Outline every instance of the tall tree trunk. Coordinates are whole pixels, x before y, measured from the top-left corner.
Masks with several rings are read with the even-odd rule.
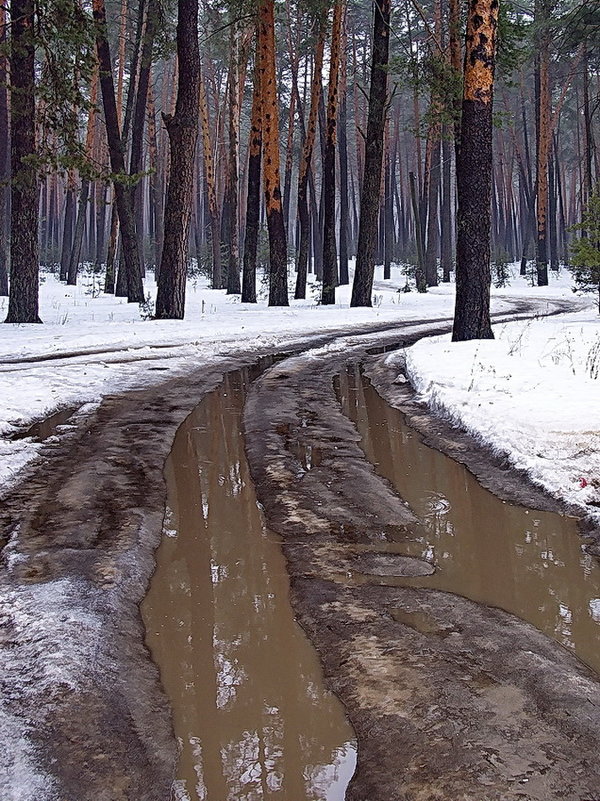
[[[548,207],[548,174],[551,128],[550,111],[549,55],[550,35],[548,25],[550,14],[550,0],[536,0],[535,18],[540,27],[537,45],[535,76],[537,127],[537,241],[536,256],[537,282],[539,286],[546,286],[548,282],[548,233],[547,229]]]
[[[342,62],[341,99],[339,117],[339,144],[338,148],[340,169],[340,222],[339,245],[339,285],[347,285],[349,281],[348,263],[349,259],[348,245],[349,229],[348,167],[347,116],[347,102],[346,98],[347,80],[347,69],[345,47],[345,33],[342,33]]]
[[[208,208],[210,223],[212,254],[212,289],[222,289],[221,253],[220,228],[220,218],[217,198],[215,170],[206,92],[206,88],[203,71],[201,71],[200,82],[200,105],[204,175],[208,199]]]
[[[583,161],[583,170],[584,180],[582,190],[582,203],[586,205],[593,190],[592,177],[592,161],[593,153],[590,99],[589,76],[589,54],[587,41],[584,41],[583,46],[582,78],[583,100],[583,115],[584,131],[583,152],[584,156]]]
[[[154,40],[159,27],[160,5],[159,0],[148,0],[145,28],[141,44],[140,65],[139,77],[133,113],[133,122],[131,132],[130,175],[134,176],[142,171],[144,134],[147,110],[150,76],[153,58]],[[141,269],[144,270],[144,260],[143,201],[143,179],[138,179],[133,189],[133,204],[135,220],[141,223],[136,225],[138,248]]]
[[[550,256],[550,268],[556,273],[559,268],[559,264],[557,226],[557,195],[554,156],[551,146],[549,157],[549,203],[548,207],[549,211],[548,237]]]
[[[10,254],[9,227],[8,223],[10,199],[9,181],[10,177],[10,155],[8,88],[8,62],[5,51],[6,44],[7,18],[6,8],[3,3],[0,7],[0,296],[7,296],[9,292],[8,277]]]
[[[143,302],[144,295],[135,228],[131,190],[126,180],[124,148],[120,133],[115,94],[111,59],[107,35],[105,0],[93,0],[93,12],[96,25],[96,44],[100,73],[100,83],[102,94],[108,144],[117,210],[121,232],[124,258],[127,276],[127,296],[129,302]]]
[[[287,287],[287,249],[282,204],[279,169],[280,160],[279,147],[279,133],[275,57],[274,0],[260,0],[259,11],[259,30],[261,89],[263,132],[263,176],[270,256],[269,281],[269,306],[285,306],[289,305]]]
[[[489,311],[491,278],[490,269],[490,209],[492,166],[492,115],[496,36],[498,17],[498,0],[478,0],[468,7],[460,146],[456,167],[458,207],[457,220],[456,298],[453,334],[453,341],[488,338],[493,338]]]
[[[99,181],[96,187],[96,250],[94,259],[96,272],[100,272],[104,259],[104,254],[106,235],[106,217],[108,194],[107,186]]]
[[[256,303],[256,270],[260,212],[260,190],[262,147],[262,123],[259,61],[260,53],[257,47],[256,56],[253,99],[251,115],[251,125],[248,164],[248,179],[245,234],[243,265],[242,292],[242,302]]]
[[[418,195],[415,176],[414,172],[410,172],[409,177],[411,200],[415,224],[416,261],[415,274],[416,287],[418,292],[423,293],[427,291],[427,285],[425,271],[425,260],[422,243],[423,243],[421,215],[420,205],[418,199]]]
[[[90,188],[90,179],[85,175],[82,179],[77,217],[67,273],[67,284],[72,286],[76,284],[87,210]],[[96,107],[98,83],[98,72],[95,68],[92,78],[92,82],[90,90],[90,108],[88,117],[85,147],[86,156],[91,159],[95,128]]]
[[[110,294],[115,293],[116,266],[116,262],[118,235],[118,215],[116,203],[114,197],[111,209],[111,214],[108,245],[107,252],[104,292]]]
[[[444,135],[442,141],[442,154],[443,158],[442,183],[441,246],[441,264],[443,275],[443,282],[449,282],[452,269],[452,243],[453,239],[452,232],[452,202],[451,179],[451,152],[450,127],[445,125]]]
[[[356,266],[351,299],[351,306],[372,306],[371,298],[375,263],[375,255],[383,154],[383,145],[385,122],[385,112],[387,101],[387,78],[389,55],[390,21],[390,0],[380,0],[374,7],[373,45],[367,128],[365,144],[365,164],[361,195],[359,234]]]
[[[72,253],[73,232],[75,221],[76,208],[75,191],[75,183],[74,170],[70,169],[68,173],[67,180],[64,211],[60,263],[60,281],[67,281],[71,251]]]
[[[135,101],[139,79],[140,64],[146,12],[146,0],[138,0],[137,13],[134,41],[129,66],[129,79],[121,135],[124,156],[127,152],[135,106]],[[122,258],[125,247],[123,241],[123,233],[117,241],[117,251],[118,256],[115,261],[115,266],[117,270],[115,294],[119,297],[128,297],[129,291],[129,279],[126,259]],[[135,193],[135,187],[129,185],[129,191],[132,207],[140,276],[144,276],[144,266],[141,254],[134,199]],[[117,91],[117,119],[121,127],[122,96],[123,92],[121,86],[121,100],[119,100],[119,91]],[[118,79],[122,82],[121,64],[119,67]],[[126,14],[125,30],[130,15]],[[124,67],[125,55],[125,48],[122,52]],[[115,236],[119,235],[120,229],[115,231]]]
[[[323,170],[324,202],[323,276],[323,282],[321,302],[326,305],[335,303],[335,289],[337,282],[336,212],[336,171],[335,167],[337,134],[337,119],[339,99],[339,83],[343,5],[342,0],[335,0],[333,14],[330,56],[330,66],[326,120],[326,131]]]
[[[171,163],[165,210],[165,230],[156,304],[156,314],[157,318],[183,319],[185,308],[185,292],[190,221],[192,206],[194,162],[199,124],[200,61],[198,37],[198,0],[179,0],[177,29],[178,83],[177,101],[174,115],[162,114],[170,141]]]
[[[390,144],[388,135],[388,141],[385,158],[384,187],[383,221],[384,235],[384,279],[391,279],[391,264],[393,256],[394,244],[394,216],[392,186],[392,157]]]
[[[11,258],[8,314],[5,323],[39,323],[39,296],[38,211],[39,179],[35,164],[36,146],[35,115],[35,71],[34,0],[12,0],[10,12],[11,24],[10,70],[11,84],[10,122],[11,136]]]
[[[230,24],[230,64],[228,117],[229,127],[228,175],[230,236],[228,246],[227,294],[237,294],[241,293],[239,261],[239,131],[240,109],[240,68],[239,37],[236,22]]]
[[[316,135],[317,117],[322,84],[321,83],[325,34],[325,18],[321,16],[315,51],[311,89],[311,97],[308,122],[302,154],[299,166],[297,200],[299,222],[300,226],[295,295],[295,299],[304,299],[306,295],[306,286],[309,250],[310,222],[308,195],[312,157]]]
[[[160,233],[163,227],[161,181],[159,175],[158,140],[156,125],[156,114],[153,89],[150,85],[148,92],[147,113],[148,147],[148,156],[150,172],[149,183],[149,229],[152,246],[152,262],[156,278],[158,274],[158,269],[162,249],[159,245],[160,241]]]
[[[291,187],[294,149],[294,124],[296,113],[296,94],[292,91],[291,95],[288,118],[288,128],[286,148],[286,155],[284,173],[284,181],[283,204],[284,223],[289,243],[294,237],[291,235],[290,216]]]
[[[448,22],[449,62],[454,76],[456,80],[457,86],[462,75],[462,65],[460,35],[461,23],[460,0],[448,0]],[[461,99],[458,88],[451,97],[451,105],[453,121],[454,121],[453,127],[455,151],[455,157],[457,157],[460,144],[460,121]]]
[[[437,266],[440,239],[439,224],[439,195],[441,171],[440,166],[440,151],[439,124],[432,125],[431,135],[432,139],[427,201],[427,235],[425,257],[425,266],[427,285],[431,287],[438,285]]]

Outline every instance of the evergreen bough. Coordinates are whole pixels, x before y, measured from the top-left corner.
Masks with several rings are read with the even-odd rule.
[[[574,281],[574,291],[587,292],[596,292],[598,296],[598,308],[600,314],[600,188],[596,187],[591,195],[582,215],[582,222],[572,227],[582,232],[581,237],[575,240],[571,246],[571,262],[570,267]]]

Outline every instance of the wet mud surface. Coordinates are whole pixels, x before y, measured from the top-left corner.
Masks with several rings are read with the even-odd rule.
[[[315,357],[293,357],[271,368],[251,386],[244,414],[247,454],[252,477],[270,529],[281,536],[291,582],[291,600],[297,619],[319,651],[328,685],[342,701],[358,739],[358,769],[347,791],[349,801],[460,799],[577,799],[595,795],[600,784],[600,686],[596,676],[572,655],[517,617],[447,592],[408,586],[385,586],[386,579],[421,580],[434,569],[433,561],[402,552],[402,545],[423,531],[417,515],[365,457],[356,427],[340,409],[332,379],[362,355],[345,345]],[[147,391],[107,398],[86,423],[44,446],[42,464],[30,469],[18,489],[0,502],[0,536],[11,540],[3,552],[0,585],[4,597],[21,597],[36,588],[55,585],[64,588],[57,622],[67,631],[74,651],[89,655],[68,682],[52,678],[69,656],[51,631],[36,631],[21,662],[16,658],[27,634],[9,605],[2,607],[0,665],[20,665],[18,673],[3,672],[3,695],[14,718],[25,726],[41,768],[55,783],[38,801],[167,801],[177,759],[170,710],[147,649],[139,609],[154,568],[154,552],[161,538],[166,493],[163,469],[178,426],[226,373],[251,361],[244,355]],[[538,509],[558,506],[469,443],[414,406],[410,414],[434,445],[465,461],[482,482]],[[371,378],[380,391],[391,385],[377,357],[368,364]],[[397,406],[411,402],[405,396],[388,398]],[[392,344],[394,337],[382,331],[382,339]]]
[[[317,653],[295,621],[289,601],[289,581],[278,537],[266,527],[249,475],[240,421],[252,371],[246,369],[226,375],[222,383],[205,397],[178,430],[165,470],[168,491],[164,538],[156,555],[157,567],[142,607],[149,647],[171,704],[174,730],[181,747],[173,790],[178,801],[219,801],[256,798],[281,801],[342,801],[357,760],[354,736],[339,700],[325,688]]]
[[[455,592],[401,585],[432,572],[427,558],[415,558],[413,544],[424,537],[423,524],[394,491],[390,483],[361,458],[357,431],[341,411],[333,387],[334,376],[346,368],[348,354],[315,363],[305,358],[290,359],[271,369],[251,387],[245,418],[248,455],[253,477],[270,526],[281,535],[292,581],[292,601],[298,618],[320,653],[330,685],[345,705],[358,739],[358,769],[346,795],[350,801],[441,799],[578,799],[593,796],[600,784],[600,772],[595,755],[600,742],[600,685],[596,674],[533,626],[504,611],[468,600]],[[486,453],[419,409],[406,389],[395,403],[412,404],[412,412],[433,445],[459,454],[490,488],[500,490],[506,498],[540,509],[564,512],[557,503],[500,464],[490,464]],[[390,386],[381,371],[377,378],[380,387]],[[378,359],[370,364],[370,375],[376,377]]]

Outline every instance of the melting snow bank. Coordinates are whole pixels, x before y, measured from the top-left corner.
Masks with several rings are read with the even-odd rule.
[[[498,454],[506,457],[514,467],[526,471],[533,481],[563,501],[580,507],[598,523],[600,519],[600,318],[592,310],[563,316],[502,324],[494,327],[495,339],[453,343],[447,335],[422,340],[400,354],[390,354],[387,365],[405,364],[406,373],[421,400],[435,412],[466,430]]]
[[[79,591],[64,579],[51,583],[0,587],[0,621],[5,646],[9,640],[15,647],[0,649],[0,674],[3,678],[3,691],[0,706],[0,737],[4,745],[4,757],[0,765],[0,786],[8,790],[6,801],[35,801],[57,798],[55,783],[42,767],[41,755],[34,741],[38,731],[32,720],[22,716],[16,717],[12,712],[27,698],[26,708],[46,708],[49,714],[57,695],[69,694],[82,685],[84,675],[93,663],[90,650],[97,638],[98,624],[87,611],[75,619],[77,607],[74,601]],[[85,636],[73,636],[78,631]]]

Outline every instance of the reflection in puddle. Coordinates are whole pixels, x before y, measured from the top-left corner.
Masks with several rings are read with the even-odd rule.
[[[437,569],[434,576],[401,580],[405,585],[440,588],[514,613],[575,652],[588,665],[600,673],[600,567],[595,558],[585,553],[573,518],[531,510],[503,502],[483,488],[465,468],[441,453],[423,444],[417,432],[407,426],[402,413],[388,405],[355,369],[340,376],[338,389],[344,412],[355,422],[362,438],[361,446],[380,474],[389,479],[423,522],[423,527],[417,539],[406,543],[402,552],[434,561]]]
[[[341,801],[356,764],[353,735],[337,699],[325,690],[315,652],[295,622],[288,598],[289,586],[284,560],[276,537],[266,529],[249,476],[240,428],[247,371],[230,375],[218,389],[209,394],[179,429],[166,468],[169,510],[165,522],[165,535],[157,556],[157,570],[143,608],[149,646],[161,672],[162,681],[173,708],[174,728],[182,748],[173,795],[179,801],[253,801],[261,799],[288,801]]]

